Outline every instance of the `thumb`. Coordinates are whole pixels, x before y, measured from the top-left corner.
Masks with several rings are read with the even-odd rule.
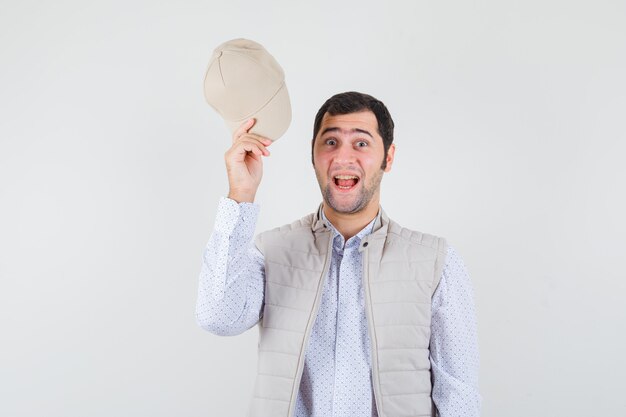
[[[256,120],[255,118],[251,118],[246,121],[245,126],[246,132],[256,124]]]
[[[250,118],[241,124],[233,133],[232,137],[233,143],[242,135],[246,133],[248,133],[249,129],[257,122],[254,118]]]

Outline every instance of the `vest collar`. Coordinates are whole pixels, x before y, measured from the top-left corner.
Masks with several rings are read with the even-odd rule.
[[[389,224],[389,219],[384,210],[379,205],[379,210],[371,233],[365,236],[361,241],[359,251],[368,246],[366,242],[379,241],[383,241],[386,237]],[[314,216],[312,226],[312,231],[315,233],[326,232],[330,232],[330,230],[323,220],[322,215],[323,203],[320,203],[317,212]]]

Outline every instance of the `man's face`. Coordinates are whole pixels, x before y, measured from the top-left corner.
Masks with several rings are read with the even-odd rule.
[[[377,120],[372,111],[362,111],[354,113],[333,116],[326,113],[323,117],[319,131],[315,139],[313,151],[315,172],[325,203],[338,213],[350,214],[359,212],[372,204],[379,205],[380,183],[384,172],[390,172],[396,147],[392,144],[388,151],[386,169],[381,169],[384,157],[384,147],[382,138],[379,134]]]

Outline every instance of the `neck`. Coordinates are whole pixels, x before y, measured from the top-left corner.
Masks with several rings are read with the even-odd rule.
[[[372,200],[364,209],[356,213],[344,213],[338,212],[324,202],[323,205],[324,214],[326,217],[343,237],[345,241],[356,235],[358,233],[375,218],[379,210],[379,204],[378,200],[374,201]]]

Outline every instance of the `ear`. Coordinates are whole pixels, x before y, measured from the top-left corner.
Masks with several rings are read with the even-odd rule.
[[[314,157],[314,153],[315,137],[311,140],[311,158],[312,166],[315,167]]]
[[[384,172],[388,172],[391,170],[394,159],[395,153],[395,144],[392,143],[389,148],[388,151],[386,159],[386,168],[385,166]]]

